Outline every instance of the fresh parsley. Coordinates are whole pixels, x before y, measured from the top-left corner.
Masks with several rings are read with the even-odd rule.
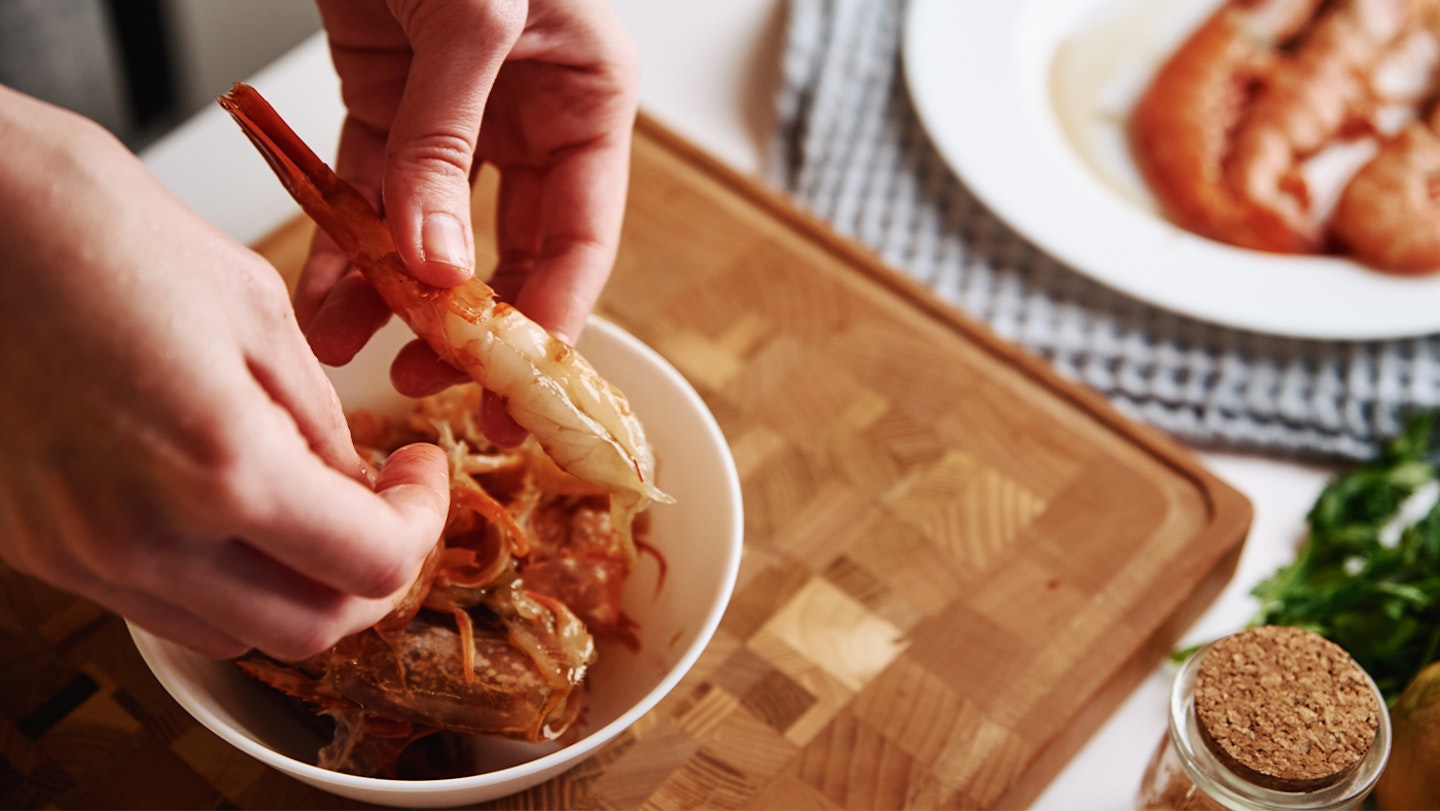
[[[1440,501],[1428,507],[1417,520],[1405,520],[1407,509],[1440,493],[1440,454],[1439,409],[1414,413],[1374,460],[1341,474],[1324,488],[1308,515],[1309,535],[1293,560],[1252,589],[1261,604],[1250,625],[1277,624],[1307,628],[1341,645],[1371,676],[1391,703],[1415,674],[1440,654]]]

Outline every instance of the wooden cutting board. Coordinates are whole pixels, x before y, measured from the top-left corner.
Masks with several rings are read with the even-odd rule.
[[[763,189],[731,173],[649,120],[640,121],[622,255],[598,311],[657,349],[699,389],[729,439],[744,484],[746,549],[735,597],[717,635],[696,668],[658,708],[581,767],[499,805],[516,807],[814,808],[1019,807],[1032,801],[1230,578],[1251,518],[1250,504],[1174,442],[1117,414],[1103,399],[974,323]],[[11,572],[0,572],[1,753],[0,805],[344,807],[354,803],[320,793],[263,767],[216,739],[173,704],[145,670],[116,617]],[[304,253],[310,227],[297,221],[258,247],[292,278]],[[486,192],[477,195],[477,223],[488,223]]]

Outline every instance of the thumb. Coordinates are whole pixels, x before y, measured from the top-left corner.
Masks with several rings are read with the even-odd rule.
[[[400,257],[418,280],[441,286],[454,286],[474,273],[474,241],[470,215],[470,177],[485,106],[498,71],[523,29],[528,8],[523,0],[488,2],[484,0],[397,0],[391,5],[411,45],[413,56],[402,97],[387,142],[384,184],[384,205]]]

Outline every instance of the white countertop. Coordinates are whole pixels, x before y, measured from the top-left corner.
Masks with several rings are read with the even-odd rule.
[[[768,133],[783,21],[783,0],[727,0],[723,3],[676,3],[665,0],[612,0],[642,52],[641,104],[645,111],[741,172],[759,177]],[[218,106],[200,113],[146,150],[141,158],[172,190],[223,230],[245,243],[253,242],[299,211],[255,152]],[[1256,509],[1253,528],[1235,578],[1210,610],[1190,629],[1186,641],[1199,641],[1238,630],[1255,609],[1249,588],[1290,558],[1303,532],[1306,512],[1333,471],[1246,455],[1201,453],[1212,470],[1248,496]],[[1164,667],[1147,679],[1071,762],[1034,806],[1043,809],[1129,809],[1146,761],[1164,729],[1170,674]],[[318,35],[247,80],[259,88],[321,155],[333,154],[342,112],[335,78],[322,40]]]

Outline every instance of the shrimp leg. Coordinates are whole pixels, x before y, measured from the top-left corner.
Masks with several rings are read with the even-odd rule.
[[[631,518],[652,501],[674,501],[654,484],[654,456],[640,423],[623,394],[598,374],[578,352],[496,297],[493,290],[478,278],[446,290],[416,281],[405,272],[386,224],[367,200],[319,159],[254,88],[238,83],[219,102],[233,116],[301,207],[336,243],[385,301],[438,356],[501,397],[514,421],[530,432],[561,469],[611,492],[612,515],[627,537]]]

